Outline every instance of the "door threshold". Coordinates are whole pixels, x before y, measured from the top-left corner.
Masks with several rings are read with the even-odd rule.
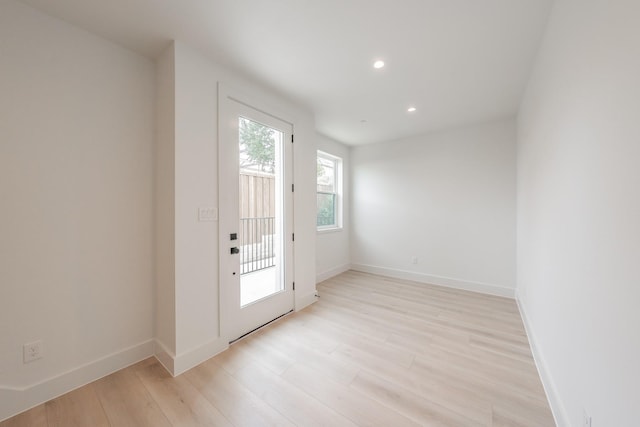
[[[293,309],[283,314],[264,324],[248,332],[233,340],[229,342],[229,346],[240,340],[250,335],[268,325],[273,323],[290,314],[294,311]]]

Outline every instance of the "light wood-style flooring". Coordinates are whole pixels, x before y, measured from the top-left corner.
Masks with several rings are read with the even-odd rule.
[[[536,369],[518,310],[514,300],[349,271],[319,285],[320,300],[303,311],[289,315],[232,345],[230,349],[176,378],[172,378],[153,357],[39,406],[4,422],[0,426],[276,426],[447,426],[542,427],[555,425]]]

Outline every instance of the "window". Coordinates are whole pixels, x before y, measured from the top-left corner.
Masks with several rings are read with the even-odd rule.
[[[317,155],[317,226],[318,230],[334,229],[340,228],[342,224],[341,211],[342,179],[342,159],[318,150]]]

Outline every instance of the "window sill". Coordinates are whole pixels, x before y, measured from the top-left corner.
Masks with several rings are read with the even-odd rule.
[[[317,234],[323,234],[339,232],[343,231],[343,227],[332,227],[328,228],[323,228],[317,229]]]

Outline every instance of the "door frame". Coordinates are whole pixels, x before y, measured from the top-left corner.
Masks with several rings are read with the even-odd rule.
[[[293,120],[276,109],[272,108],[265,102],[231,88],[225,84],[218,82],[218,196],[219,216],[218,229],[219,251],[218,257],[220,332],[220,337],[229,343],[254,329],[250,329],[236,337],[237,331],[231,323],[234,319],[232,309],[228,303],[231,299],[232,285],[228,282],[236,280],[239,291],[240,273],[239,269],[235,279],[231,279],[230,265],[235,265],[230,262],[230,247],[235,246],[229,239],[228,235],[231,230],[226,228],[230,219],[226,217],[225,204],[234,202],[229,200],[233,192],[223,189],[224,182],[228,183],[229,165],[221,154],[222,145],[228,136],[230,123],[225,123],[236,111],[228,102],[234,102],[257,113],[285,123],[290,127],[292,133],[285,132],[285,139],[283,143],[290,151],[288,158],[289,164],[285,164],[283,189],[285,193],[291,188],[289,196],[284,198],[285,224],[283,232],[284,248],[284,267],[283,271],[285,291],[290,292],[290,304],[288,310],[255,325],[255,329],[293,310],[295,306],[294,247],[293,235],[294,227],[294,195],[293,190],[294,162],[293,143],[286,139],[291,138],[295,130]],[[259,304],[260,301],[247,305]]]

